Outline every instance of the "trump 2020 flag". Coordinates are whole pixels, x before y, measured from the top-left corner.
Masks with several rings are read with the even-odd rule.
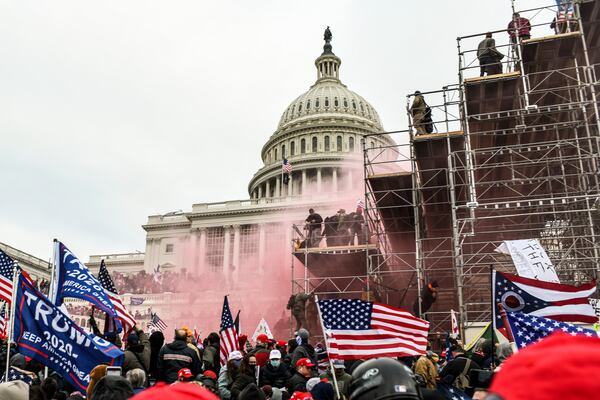
[[[121,322],[117,318],[119,317],[110,298],[98,280],[92,275],[87,267],[61,242],[57,241],[55,250],[56,258],[55,263],[56,269],[55,274],[54,291],[52,301],[55,305],[59,306],[63,303],[63,299],[67,297],[82,299],[89,302],[115,320],[116,330],[120,332],[122,328]]]
[[[60,374],[64,379],[80,391],[85,391],[90,381],[90,371],[99,364],[120,365],[123,360],[123,352],[112,344],[97,336],[87,333],[68,317],[44,295],[36,289],[34,284],[20,273],[16,290],[15,318],[13,334],[14,341],[17,345],[17,351],[25,356],[30,357]]]

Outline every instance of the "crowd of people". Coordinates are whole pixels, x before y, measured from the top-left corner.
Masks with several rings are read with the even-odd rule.
[[[313,209],[309,209],[309,214],[305,221],[306,240],[301,242],[297,241],[296,248],[313,247],[318,247],[322,244],[325,246],[336,246],[361,245],[366,243],[364,227],[365,221],[363,214],[363,208],[358,206],[354,212],[346,213],[345,209],[341,208],[334,215],[324,218]]]
[[[440,355],[428,350],[425,355],[414,357],[343,360],[328,360],[323,344],[312,346],[310,333],[302,327],[291,340],[276,341],[261,333],[252,347],[244,334],[239,336],[239,349],[229,352],[225,365],[220,365],[220,337],[215,331],[200,343],[196,342],[193,332],[187,327],[175,330],[174,341],[165,344],[164,334],[158,330],[149,335],[137,326],[127,337],[122,365],[115,375],[113,366],[99,365],[90,372],[90,381],[86,391],[78,391],[68,385],[63,378],[50,370],[47,378],[43,379],[43,365],[13,351],[9,363],[9,381],[0,383],[0,399],[21,400],[89,400],[162,399],[248,400],[333,400],[440,399],[567,399],[595,398],[600,384],[595,376],[580,376],[579,367],[599,364],[594,356],[600,353],[600,342],[597,338],[577,337],[559,333],[513,356],[511,343],[493,344],[490,339],[480,339],[472,351],[465,351],[460,341],[452,339]],[[543,354],[555,361],[559,356],[564,366],[562,377],[535,376],[544,372]],[[567,381],[579,377],[572,388],[564,389],[552,380]],[[6,343],[0,359],[0,370],[6,366]],[[540,381],[544,381],[545,391],[531,391],[528,387],[540,387]],[[580,397],[582,393],[594,393],[593,397]],[[554,387],[562,396],[553,398]],[[118,345],[118,338],[105,337]],[[528,379],[520,384],[517,378]],[[592,372],[599,372],[596,365]]]
[[[185,291],[191,287],[190,283],[200,278],[186,271],[162,271],[156,274],[151,274],[144,271],[141,271],[136,273],[126,274],[115,272],[111,274],[114,283],[119,293],[144,294],[149,294],[170,292],[175,293]]]

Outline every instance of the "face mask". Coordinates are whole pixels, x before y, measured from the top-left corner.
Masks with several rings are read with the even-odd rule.
[[[299,346],[300,345],[302,344],[302,340],[300,336],[297,336],[296,338],[296,342]]]
[[[235,367],[239,367],[241,363],[241,359],[236,359],[238,360],[233,360],[233,364]]]
[[[272,359],[274,360],[270,360],[271,365],[276,368],[278,368],[280,365],[280,360],[278,360]]]

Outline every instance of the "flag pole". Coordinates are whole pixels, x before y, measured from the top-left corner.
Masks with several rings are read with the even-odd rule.
[[[315,302],[317,306],[318,313],[323,333],[325,344],[327,349],[327,353],[329,353],[329,343],[328,343],[326,331],[323,320],[320,307],[318,301],[318,297],[315,293]],[[332,377],[334,382],[334,386],[338,399],[341,398],[337,380],[335,373],[335,369],[332,358],[328,356]],[[317,362],[318,364],[318,359]]]
[[[53,304],[55,303],[55,295],[54,291],[56,290],[56,286],[54,280],[55,280],[56,262],[58,241],[55,237],[53,240],[53,254],[51,264],[51,269],[50,284],[49,288],[48,297]],[[45,365],[44,372],[44,379],[48,378],[49,370]]]
[[[7,353],[5,377],[5,382],[9,382],[10,356],[10,349],[12,340],[13,332],[14,316],[16,309],[15,300],[18,282],[19,267],[15,261],[13,268],[13,284],[9,320],[7,328]]]
[[[491,368],[492,370],[496,367],[495,352],[496,354],[495,347],[495,340],[496,336],[495,334],[496,326],[495,303],[494,295],[495,291],[494,272],[493,264],[490,264],[490,268],[491,300],[492,321],[491,332],[492,347],[491,362]]]

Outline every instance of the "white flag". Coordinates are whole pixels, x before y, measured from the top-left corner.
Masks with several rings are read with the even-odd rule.
[[[523,277],[535,279],[548,282],[560,283],[554,266],[543,248],[537,239],[526,239],[524,240],[511,240],[505,241],[494,251],[504,254],[510,255],[516,268],[518,275]]]
[[[457,316],[455,311],[451,309],[451,337],[455,339],[458,339],[460,335],[459,329]]]
[[[272,339],[273,337],[272,333],[268,325],[267,321],[263,318],[262,317],[256,328],[252,337],[252,341],[256,342],[256,338],[261,334],[266,334],[269,339]]]

